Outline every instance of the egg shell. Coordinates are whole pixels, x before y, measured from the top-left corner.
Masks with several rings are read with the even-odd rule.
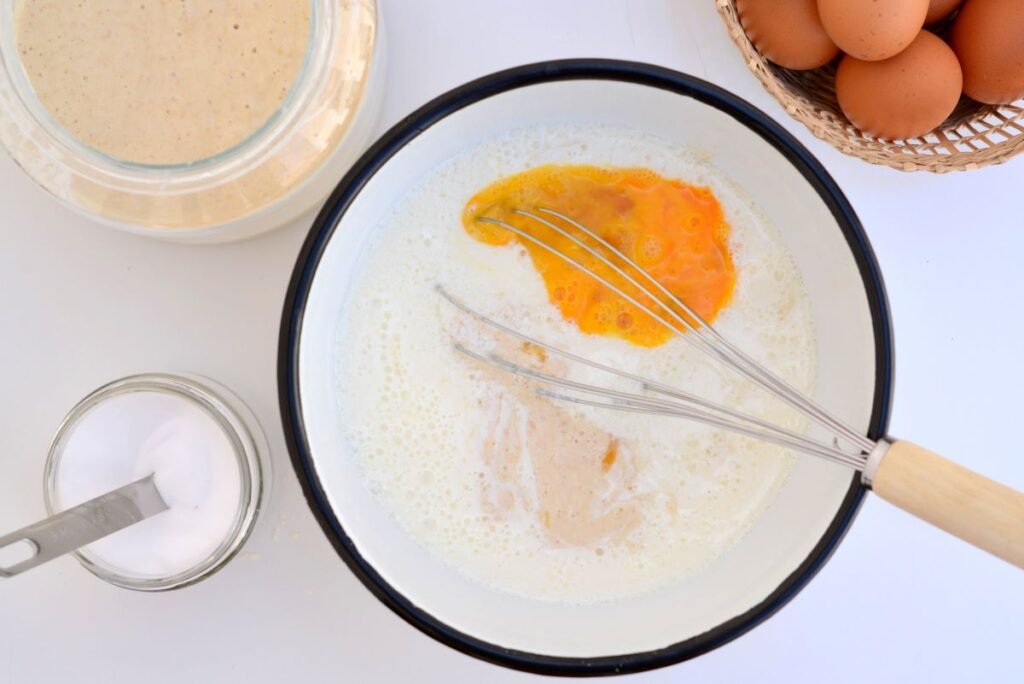
[[[831,62],[839,53],[839,49],[825,31],[818,16],[817,0],[737,0],[736,6],[741,24],[748,37],[763,56],[777,65],[794,70],[805,70],[817,68]]]
[[[951,48],[929,31],[922,31],[906,50],[889,59],[880,61],[864,61],[848,55],[841,62],[836,75],[836,94],[844,114],[861,132],[887,139],[901,139],[921,136],[937,127],[951,114],[961,95],[962,75],[959,63]]]
[[[826,32],[842,51],[860,60],[875,61],[889,58],[899,53],[911,44],[923,26],[929,7],[929,0],[818,0],[819,15]]]
[[[965,94],[978,101],[991,104],[1009,104],[1024,96],[1024,0],[967,0],[954,23],[950,41],[963,69]]]
[[[928,11],[925,20],[925,25],[933,24],[946,18],[958,7],[962,4],[963,0],[930,0]]]

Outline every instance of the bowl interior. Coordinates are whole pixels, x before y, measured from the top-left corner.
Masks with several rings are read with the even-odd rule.
[[[529,600],[480,586],[442,563],[405,533],[364,485],[358,467],[348,451],[338,398],[345,389],[337,384],[339,322],[352,275],[373,230],[398,200],[432,168],[483,140],[531,124],[570,123],[614,125],[653,134],[687,146],[742,189],[778,229],[803,276],[815,318],[818,352],[817,399],[858,429],[867,430],[875,398],[876,354],[873,320],[863,279],[844,233],[824,199],[783,153],[734,116],[692,97],[638,82],[580,79],[532,84],[498,93],[447,114],[399,149],[361,188],[341,215],[314,271],[299,330],[298,395],[311,468],[330,510],[359,557],[379,575],[377,590],[411,603],[428,619],[500,648],[563,658],[596,658],[649,652],[675,645],[716,629],[765,602],[809,558],[834,542],[826,532],[844,507],[854,477],[850,470],[802,456],[772,506],[745,538],[705,570],[673,586],[631,599],[583,606],[559,605]],[[854,506],[847,501],[843,516]]]

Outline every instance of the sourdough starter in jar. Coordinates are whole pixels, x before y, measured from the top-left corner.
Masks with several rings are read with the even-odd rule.
[[[310,35],[310,3],[304,0],[93,0],[77,2],[66,0],[22,0],[16,5],[15,20],[18,53],[35,93],[53,118],[82,143],[111,157],[128,162],[155,165],[183,164],[212,157],[243,142],[265,124],[284,102],[302,66]]]

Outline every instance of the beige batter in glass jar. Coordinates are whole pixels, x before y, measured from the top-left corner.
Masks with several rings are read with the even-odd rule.
[[[323,199],[370,139],[381,97],[383,76],[380,26],[376,0],[101,0],[73,4],[62,0],[0,0],[0,139],[17,161],[39,184],[70,205],[116,227],[161,238],[191,242],[220,242],[247,237],[284,224]]]

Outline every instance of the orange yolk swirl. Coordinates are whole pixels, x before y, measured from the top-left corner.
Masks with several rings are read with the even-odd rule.
[[[483,216],[499,219],[544,241],[588,267],[672,323],[637,287],[567,238],[537,222],[512,213],[515,208],[535,212],[539,207],[558,211],[575,220],[621,251],[710,324],[729,300],[735,284],[735,270],[728,246],[729,230],[721,206],[709,188],[698,187],[639,168],[607,168],[579,165],[545,165],[501,180],[480,191],[464,206],[463,225],[471,237],[490,245],[522,244],[545,283],[549,298],[565,319],[574,323],[585,333],[619,337],[639,346],[654,347],[667,341],[673,334],[645,312],[556,255],[505,228],[476,220]],[[593,248],[597,243],[569,225],[544,215]],[[644,283],[634,270],[612,259],[639,282]],[[674,309],[681,316],[687,316],[679,307]]]

